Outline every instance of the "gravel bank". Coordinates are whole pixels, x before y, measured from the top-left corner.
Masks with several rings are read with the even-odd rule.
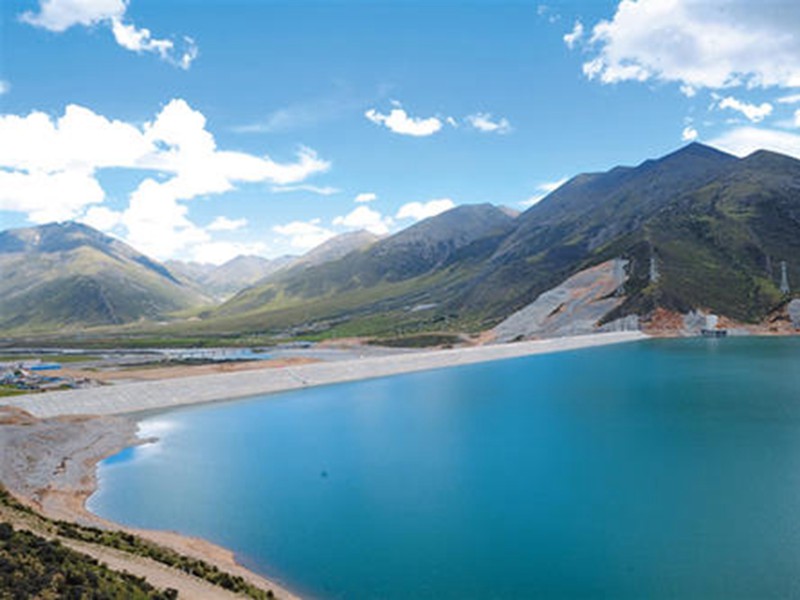
[[[387,356],[370,357],[334,362],[321,362],[273,369],[194,376],[168,380],[140,382],[46,394],[15,396],[0,399],[0,404],[22,408],[36,417],[45,418],[68,415],[115,415],[201,403],[233,399],[302,388],[510,358],[640,340],[648,337],[640,332],[614,332],[561,338],[443,350],[414,352]]]

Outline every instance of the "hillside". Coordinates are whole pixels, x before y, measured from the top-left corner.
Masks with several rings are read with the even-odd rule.
[[[212,313],[209,327],[232,328],[248,328],[256,321],[260,327],[292,328],[296,331],[325,329],[333,324],[349,322],[356,316],[357,327],[377,330],[404,327],[404,323],[437,322],[444,318],[435,307],[459,297],[465,284],[484,261],[488,259],[514,227],[514,219],[491,204],[458,207],[412,226],[392,236],[380,240],[341,259],[311,267],[296,267],[272,278],[263,285],[243,291]]]
[[[5,231],[0,234],[0,322],[1,330],[45,330],[57,328],[81,328],[89,326],[121,324],[142,319],[158,319],[170,312],[208,302],[207,298],[179,282],[163,265],[137,252],[122,242],[81,224],[68,222]]]
[[[381,240],[364,251],[306,272],[289,271],[271,282],[239,295],[212,314],[211,326],[249,329],[255,321],[266,330],[288,328],[292,332],[331,330],[334,334],[406,332],[442,328],[480,329],[492,326],[575,274],[616,257],[628,261],[623,297],[601,322],[633,314],[646,318],[658,307],[684,314],[696,309],[710,311],[744,323],[758,323],[785,300],[779,289],[781,262],[785,260],[789,281],[800,283],[800,160],[762,151],[741,159],[696,143],[659,159],[646,161],[635,167],[617,167],[607,172],[578,175],[514,219],[491,205],[462,206]]]
[[[301,265],[305,267],[311,267],[337,260],[349,254],[354,251],[363,249],[379,240],[379,236],[364,230],[359,230],[338,235],[312,249],[296,260],[291,266]]]
[[[119,242],[80,224],[57,224],[0,233],[0,267],[3,271],[0,327],[6,330],[125,323],[139,319],[154,320],[169,312],[203,302],[200,290],[220,296],[238,291],[223,304],[201,313],[202,319],[159,328],[159,334],[185,336],[257,334],[263,336],[329,335],[406,335],[420,332],[488,330],[527,306],[540,322],[539,331],[570,331],[563,317],[541,321],[540,309],[565,291],[544,295],[577,275],[613,260],[625,265],[624,285],[615,290],[613,303],[595,295],[586,296],[587,316],[581,319],[598,327],[626,316],[648,328],[656,314],[685,315],[694,311],[711,312],[738,323],[760,323],[786,311],[787,302],[800,290],[800,160],[762,150],[742,159],[696,143],[662,158],[604,172],[577,175],[520,216],[489,204],[462,205],[381,239],[366,232],[348,233],[328,241],[302,257],[272,260],[243,256],[218,267],[172,262],[168,269]],[[581,275],[579,288],[593,290],[591,282]],[[790,291],[780,290],[784,271]],[[523,323],[521,331],[535,331]]]

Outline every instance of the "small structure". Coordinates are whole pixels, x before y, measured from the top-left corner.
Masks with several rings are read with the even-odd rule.
[[[780,289],[781,293],[785,295],[789,295],[791,291],[788,280],[787,267],[786,261],[781,261],[781,278]]]
[[[705,327],[701,328],[701,335],[705,337],[723,337],[727,336],[727,330],[719,328],[719,319],[717,315],[709,314],[706,317]]]

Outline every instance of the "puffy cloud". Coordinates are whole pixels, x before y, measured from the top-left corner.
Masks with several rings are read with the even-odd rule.
[[[595,56],[584,65],[584,74],[605,83],[654,80],[677,82],[693,89],[722,88],[739,85],[754,87],[800,87],[800,3],[794,2],[753,2],[749,0],[621,0],[611,20],[602,20],[593,27],[590,40]]]
[[[23,212],[27,214],[29,220],[35,223],[66,220],[74,217],[87,206],[100,203],[105,199],[104,191],[94,177],[78,171],[48,173],[40,171],[11,171],[0,169],[0,210]]]
[[[106,21],[123,16],[127,8],[125,0],[40,0],[39,12],[28,11],[20,15],[21,21],[55,32],[62,32],[75,25],[90,26]]]
[[[224,216],[218,216],[207,226],[207,230],[212,231],[234,231],[247,226],[248,222],[247,218],[234,219],[230,219]]]
[[[466,122],[475,129],[482,132],[504,134],[510,133],[512,130],[510,123],[506,118],[494,119],[492,115],[488,113],[476,113],[465,117]]]
[[[720,100],[718,105],[720,109],[730,109],[739,112],[752,122],[759,122],[771,114],[773,109],[772,105],[766,102],[759,105],[752,104],[741,101],[733,97],[729,96]]]
[[[347,215],[334,218],[333,225],[346,227],[346,228],[358,230],[363,229],[367,230],[378,235],[383,235],[387,234],[392,223],[392,219],[384,216],[379,212],[366,206],[358,206]]]
[[[273,231],[281,236],[288,238],[289,244],[292,248],[299,250],[309,250],[332,238],[336,235],[333,231],[321,226],[319,219],[314,219],[310,221],[295,221],[282,225],[273,226]]]
[[[127,232],[127,241],[144,251],[163,259],[190,245],[210,242],[209,233],[188,220],[188,208],[182,203],[196,197],[230,191],[240,183],[264,182],[282,185],[298,183],[316,173],[326,171],[330,165],[310,149],[301,147],[294,162],[280,164],[269,157],[218,149],[214,137],[207,128],[205,116],[180,99],[168,103],[153,120],[140,126],[109,119],[84,107],[69,105],[58,119],[37,111],[24,116],[0,115],[0,208],[24,213],[34,222],[78,218],[106,229],[117,225]],[[150,173],[155,171],[159,177],[147,176],[131,194],[127,208],[120,211],[94,206],[103,202],[105,194],[96,177],[96,172],[107,168],[122,168]]]
[[[710,144],[737,156],[745,156],[759,149],[766,149],[795,157],[800,159],[800,135],[784,131],[747,126],[731,130],[709,141]]]
[[[99,230],[108,232],[120,224],[122,214],[104,206],[91,206],[79,220],[84,223]]]
[[[793,94],[778,98],[776,102],[783,104],[795,104],[800,103],[800,94]]]
[[[124,21],[126,9],[128,4],[127,0],[40,0],[38,12],[28,11],[21,14],[20,19],[28,24],[55,32],[62,32],[74,26],[88,27],[102,25],[110,27],[115,40],[121,47],[138,53],[147,52],[155,53],[167,62],[187,70],[198,54],[197,46],[191,38],[184,36],[182,40],[182,48],[179,52],[172,40],[154,38],[149,30]]]
[[[569,179],[567,178],[563,178],[558,180],[539,184],[536,188],[536,194],[521,202],[519,204],[525,207],[529,207],[536,204],[546,197],[546,196],[560,187]]]
[[[426,202],[412,202],[402,205],[394,217],[400,219],[411,219],[418,221],[437,215],[453,208],[455,204],[452,199],[448,198],[430,200]]]
[[[384,126],[394,133],[418,137],[422,137],[429,136],[441,130],[443,125],[441,120],[436,117],[421,118],[409,116],[401,106],[396,106],[387,114],[378,113],[375,109],[370,109],[365,112],[365,117],[369,120],[376,124]]]
[[[11,87],[9,82],[5,80],[0,80],[0,96],[7,94],[10,91]]]
[[[681,140],[687,142],[691,142],[697,139],[699,134],[697,130],[691,125],[687,125],[682,131]]]
[[[377,194],[369,192],[364,193],[360,193],[354,198],[354,202],[359,203],[366,203],[374,201],[377,199]]]
[[[564,35],[563,40],[569,49],[573,49],[577,42],[580,41],[584,34],[584,26],[580,21],[576,21],[573,28],[571,32]]]

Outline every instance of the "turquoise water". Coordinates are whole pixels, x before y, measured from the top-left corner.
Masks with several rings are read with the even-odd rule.
[[[168,529],[201,536],[235,550],[244,564],[315,598],[555,598],[578,597],[646,598],[800,597],[800,339],[739,339],[658,340],[503,361],[300,391],[249,400],[175,410],[143,420],[144,433],[161,435],[161,442],[127,451],[101,464],[99,492],[90,499],[91,509],[107,518],[142,527]]]

